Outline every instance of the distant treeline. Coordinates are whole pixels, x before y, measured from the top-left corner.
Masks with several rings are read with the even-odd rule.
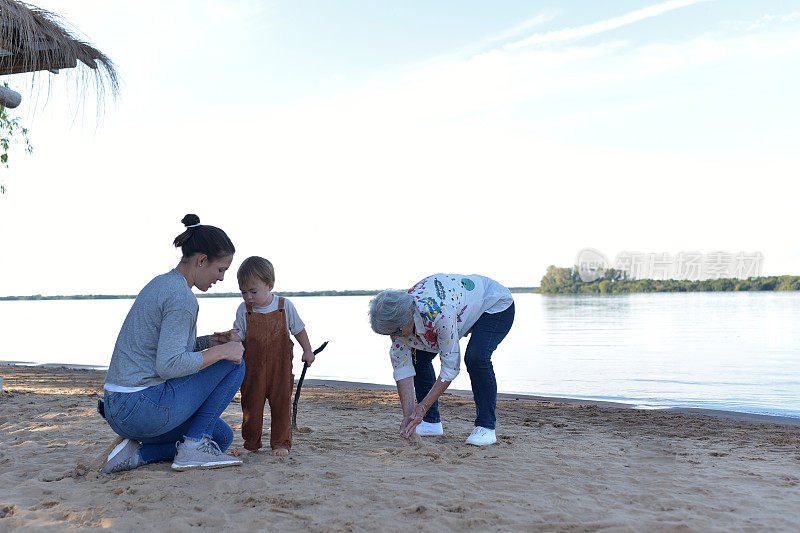
[[[98,300],[121,299],[135,299],[136,295],[61,295],[53,296],[32,295],[28,296],[0,296],[0,301],[50,300]],[[277,291],[281,296],[292,297],[337,296],[369,296],[379,294],[380,290],[328,290],[324,291],[297,291],[291,292]],[[241,298],[241,293],[237,292],[229,292],[227,293],[197,294],[197,298],[229,298],[234,297]],[[530,292],[537,292],[538,289],[534,287],[511,287],[511,292],[519,293]]]
[[[721,291],[789,291],[800,290],[800,276],[776,276],[754,277],[746,279],[726,278],[695,281],[681,280],[626,279],[623,271],[608,269],[601,278],[591,282],[583,282],[576,267],[561,268],[550,265],[541,281],[540,292],[544,294],[614,294],[650,292],[698,292]]]
[[[135,299],[135,296],[129,295],[67,295],[45,296],[40,295],[21,296],[0,296],[0,301],[33,300],[96,300],[119,299]]]
[[[98,300],[121,299],[135,299],[137,295],[62,295],[52,296],[32,295],[30,296],[6,296],[0,297],[0,301],[17,300]],[[285,292],[279,291],[279,295],[288,297],[311,296],[345,296],[368,295],[378,294],[381,291],[373,290],[354,290],[332,291],[307,291]],[[237,292],[229,292],[227,293],[214,293],[208,294],[204,293],[196,294],[197,298],[225,298],[236,297],[241,298],[241,293]]]
[[[325,291],[296,291],[292,292],[276,291],[280,296],[291,297],[324,296],[354,296],[375,295],[382,291],[376,290],[344,290],[340,291],[334,290],[329,290]],[[224,298],[235,297],[242,298],[241,292],[231,292],[229,293],[197,294],[198,298]]]

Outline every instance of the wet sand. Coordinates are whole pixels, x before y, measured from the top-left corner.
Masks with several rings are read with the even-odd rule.
[[[401,416],[395,391],[390,388],[360,384],[308,381],[303,388],[292,456],[280,459],[263,452],[249,457],[242,467],[179,473],[166,462],[115,475],[99,475],[97,458],[115,436],[95,411],[105,373],[83,369],[0,366],[4,381],[0,401],[0,531],[30,531],[104,527],[119,531],[147,531],[212,529],[341,531],[454,530],[605,531],[796,531],[800,499],[800,427],[786,420],[716,412],[645,411],[589,402],[504,396],[498,404],[498,444],[481,448],[463,444],[473,425],[474,403],[463,393],[447,394],[441,402],[445,436],[422,438],[422,446],[413,446],[396,435]],[[223,416],[236,432],[233,448],[241,447],[241,407],[236,398]]]

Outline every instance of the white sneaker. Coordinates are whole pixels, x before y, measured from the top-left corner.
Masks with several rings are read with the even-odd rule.
[[[108,474],[132,470],[140,465],[140,458],[138,452],[141,446],[139,442],[129,439],[120,437],[117,444],[107,457],[105,464],[101,470],[101,474]]]
[[[495,430],[486,428],[477,425],[469,437],[466,439],[466,443],[478,446],[482,446],[492,444],[496,442],[496,437]]]
[[[443,427],[441,422],[435,423],[429,423],[423,420],[416,428],[416,433],[422,436],[433,435],[443,435]]]
[[[182,471],[198,468],[207,469],[242,465],[242,459],[223,453],[216,442],[204,436],[201,441],[190,444],[186,442],[180,443],[177,448],[177,452],[174,461],[172,465],[172,469]]]

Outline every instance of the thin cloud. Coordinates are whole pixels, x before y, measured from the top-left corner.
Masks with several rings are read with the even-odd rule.
[[[500,41],[505,41],[516,37],[530,30],[531,28],[542,25],[555,19],[557,15],[556,11],[552,10],[540,14],[510,28],[509,28],[502,32],[487,39],[486,44],[493,43]]]
[[[584,38],[615,29],[637,22],[660,15],[673,10],[712,0],[672,0],[634,11],[617,17],[582,26],[536,34],[517,42],[505,45],[505,50],[513,50],[532,45],[543,44],[566,41]]]
[[[754,23],[747,29],[751,30],[758,29],[774,23],[791,23],[800,20],[800,12],[792,12],[792,13],[780,15],[765,15]]]

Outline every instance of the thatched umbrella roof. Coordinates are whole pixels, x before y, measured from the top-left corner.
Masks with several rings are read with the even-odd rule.
[[[14,74],[47,70],[51,72],[80,65],[82,69],[91,69],[91,77],[79,76],[79,83],[87,83],[92,80],[101,93],[107,86],[115,95],[118,89],[118,79],[113,63],[106,55],[90,45],[76,38],[61,24],[58,16],[40,8],[13,0],[0,0],[0,75]]]

